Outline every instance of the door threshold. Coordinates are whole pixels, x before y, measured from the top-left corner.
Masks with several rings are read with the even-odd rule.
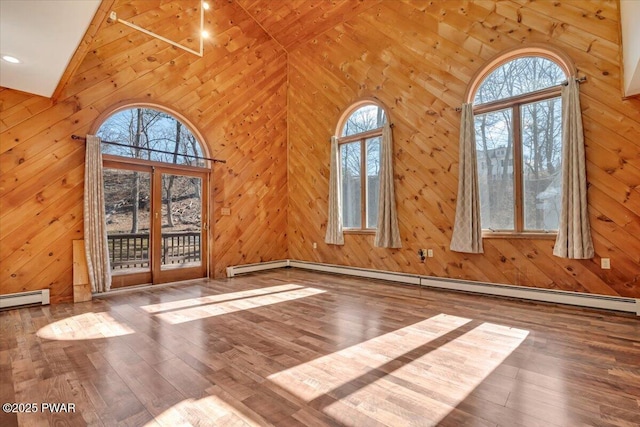
[[[193,282],[205,280],[209,280],[209,277],[203,277],[201,278],[197,278],[164,283],[154,285],[150,283],[146,284],[134,285],[112,289],[106,292],[96,293],[92,293],[92,298],[100,298],[135,291],[154,289],[170,286],[174,286],[180,284],[187,284]]]

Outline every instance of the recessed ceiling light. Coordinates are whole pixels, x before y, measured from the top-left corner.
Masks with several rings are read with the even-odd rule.
[[[2,60],[3,60],[9,63],[16,64],[20,63],[22,62],[18,59],[12,56],[8,55],[3,55],[1,56]]]
[[[203,1],[202,6],[204,10],[208,10],[210,7],[208,3],[204,2]]]
[[[209,37],[209,33],[206,31],[204,29],[201,33],[201,34],[203,38],[207,38]]]

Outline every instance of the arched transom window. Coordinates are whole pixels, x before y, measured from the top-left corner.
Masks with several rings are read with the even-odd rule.
[[[522,54],[515,57],[511,57],[499,63],[481,77],[472,96],[474,108],[476,146],[482,229],[489,232],[557,232],[561,204],[562,104],[560,94],[561,85],[569,78],[564,66],[548,57],[528,54]]]
[[[204,167],[205,163],[200,144],[189,128],[174,116],[163,111],[147,107],[140,106],[121,110],[112,115],[101,125],[97,134],[103,141],[114,142],[118,144],[102,143],[102,154],[107,154],[172,164]]]
[[[342,212],[343,226],[345,230],[375,230],[377,223],[378,202],[379,194],[382,128],[386,120],[386,114],[382,107],[370,101],[356,103],[344,113],[344,118],[339,126],[340,172],[342,196]]]

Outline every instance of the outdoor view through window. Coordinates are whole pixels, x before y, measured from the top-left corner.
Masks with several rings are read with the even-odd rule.
[[[540,57],[519,57],[500,66],[484,79],[474,98],[476,142],[482,229],[496,231],[557,231],[561,202],[562,107],[559,85],[568,79],[563,70],[553,61]],[[556,87],[545,96],[539,96],[539,90]]]
[[[345,229],[375,229],[377,224],[377,216],[379,192],[379,178],[381,149],[382,127],[386,119],[384,110],[377,105],[367,104],[355,110],[349,117],[344,125],[339,139],[340,147],[340,167],[342,191],[343,225]],[[367,177],[363,181],[362,177]]]
[[[202,260],[201,245],[202,203],[203,177],[191,171],[188,167],[205,165],[200,144],[185,124],[165,112],[146,107],[135,107],[116,112],[103,123],[97,134],[103,141],[114,142],[125,146],[102,143],[102,154],[119,157],[106,157],[103,174],[104,180],[106,217],[111,265],[114,273],[123,274],[149,272],[154,262],[163,269],[200,265]],[[152,241],[160,242],[156,251],[149,246]],[[152,239],[155,227],[159,236]]]

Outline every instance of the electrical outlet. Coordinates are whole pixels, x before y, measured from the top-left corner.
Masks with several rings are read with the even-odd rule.
[[[314,242],[312,244],[313,249],[317,249],[317,244],[318,243]]]
[[[230,215],[231,213],[231,209],[227,207],[223,207],[222,209],[221,207],[221,215],[226,216]]]
[[[427,257],[431,258],[435,255],[434,254],[432,249],[428,249],[427,252]]]
[[[608,258],[601,258],[601,269],[611,269],[610,263],[610,259]]]

